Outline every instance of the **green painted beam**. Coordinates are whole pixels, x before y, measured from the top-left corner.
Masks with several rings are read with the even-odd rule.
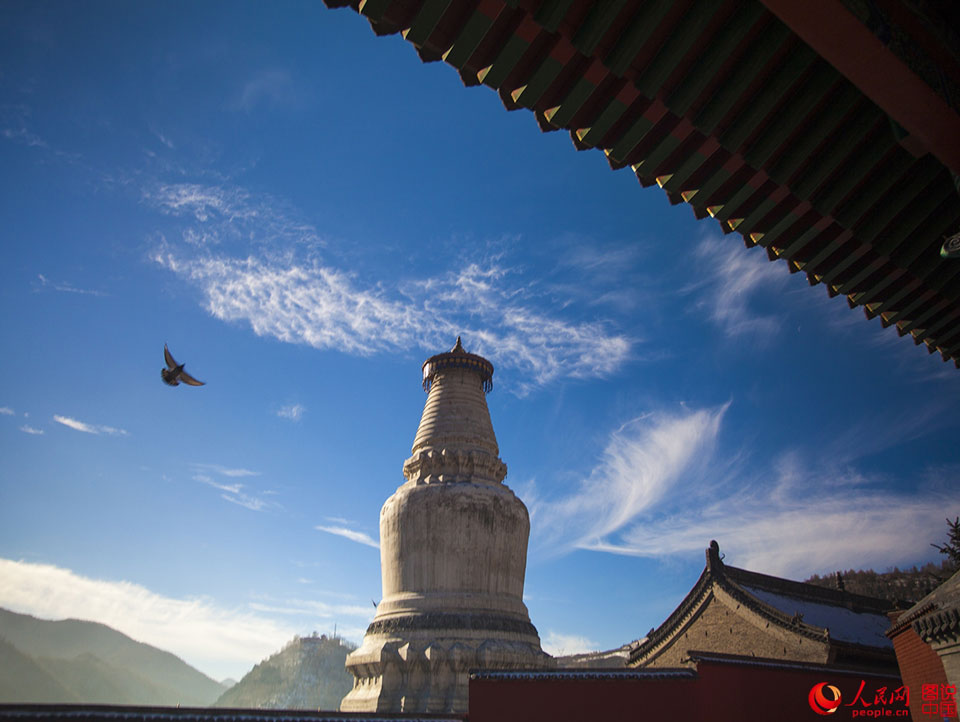
[[[844,83],[838,95],[830,100],[825,107],[816,115],[813,123],[807,127],[801,137],[793,140],[782,154],[768,168],[769,175],[780,183],[787,183],[813,156],[816,149],[823,141],[854,108],[862,97],[850,84]]]
[[[920,244],[910,243],[910,239],[918,237],[916,233],[917,228],[922,222],[933,214],[948,198],[956,200],[956,192],[944,184],[934,183],[912,201],[909,214],[904,214],[900,220],[885,227],[872,244],[878,253],[894,258],[901,247],[910,246],[914,252]]]
[[[533,18],[548,32],[555,32],[565,17],[573,3],[573,0],[544,0],[540,4]]]
[[[813,154],[809,162],[793,179],[791,186],[799,197],[811,198],[826,182],[832,173],[836,172],[849,158],[858,156],[860,152],[858,145],[860,139],[867,134],[876,121],[876,115],[870,106],[860,106],[859,111],[840,125],[839,132],[831,136],[826,145]]]
[[[739,216],[737,211],[759,190],[745,183],[730,197],[722,203],[723,208],[711,214],[716,219],[720,221],[728,221]]]
[[[790,33],[782,23],[773,22],[748,49],[744,55],[735,66],[730,76],[723,82],[710,99],[700,110],[694,119],[694,125],[706,134],[712,134],[719,123],[741,99],[762,70],[780,50],[782,45],[789,41]]]
[[[423,0],[419,10],[411,23],[410,27],[404,31],[404,38],[418,47],[423,46],[451,4],[451,0]]]
[[[595,84],[582,75],[573,86],[559,105],[545,111],[544,115],[551,124],[560,128],[568,127],[576,113],[580,110],[597,88]]]
[[[611,49],[604,61],[605,65],[616,75],[623,76],[645,44],[651,37],[659,24],[667,14],[673,5],[672,0],[651,0],[642,5]]]
[[[869,210],[877,203],[882,196],[901,180],[914,159],[904,151],[887,162],[877,171],[870,174],[868,182],[860,187],[858,193],[836,208],[832,214],[843,227],[852,227]]]
[[[548,90],[564,68],[565,64],[548,55],[528,80],[527,84],[512,91],[511,96],[514,102],[526,108],[533,109]]]
[[[930,177],[918,168],[916,173],[908,173],[897,185],[895,194],[884,196],[884,202],[879,207],[875,207],[852,227],[857,237],[869,243],[873,244],[879,233],[909,204],[923,192],[930,182]]]
[[[730,150],[740,150],[744,143],[769,116],[783,99],[794,87],[798,80],[817,58],[807,46],[801,46],[791,53],[755,95],[751,101],[724,131],[719,137],[720,143]]]
[[[624,113],[628,110],[629,106],[615,98],[606,107],[590,127],[576,130],[577,138],[583,143],[590,146],[597,146],[615,123],[620,120]]]
[[[590,56],[594,53],[597,43],[609,32],[612,25],[622,11],[628,4],[629,0],[599,0],[592,3],[588,12],[572,40],[574,46],[585,55]]]
[[[772,156],[787,140],[807,118],[811,108],[815,107],[837,81],[838,74],[821,61],[800,88],[796,90],[776,113],[770,124],[744,152],[744,156],[748,163],[756,167],[764,167]]]
[[[387,10],[393,4],[393,0],[361,0],[358,8],[358,12],[365,17],[374,22],[382,20],[384,14]]]
[[[702,41],[702,34],[722,6],[714,0],[695,0],[694,4],[684,14],[674,29],[670,32],[661,48],[646,66],[640,72],[636,80],[636,86],[646,97],[654,97],[660,93],[663,84],[692,48]]]
[[[843,259],[824,271],[818,271],[821,281],[826,284],[830,284],[837,279],[839,275],[869,252],[868,246],[861,244],[846,253]],[[812,260],[810,265],[816,265]],[[857,239],[852,239],[854,243]]]
[[[450,48],[442,57],[445,61],[459,70],[461,70],[477,48],[494,23],[493,19],[480,12],[475,10],[464,24],[460,33]]]
[[[851,190],[879,164],[895,142],[887,133],[874,134],[872,129],[867,135],[869,142],[858,147],[857,152],[847,156],[837,174],[825,185],[821,185],[814,193],[810,200],[823,214],[831,214],[839,203],[849,194]]]
[[[513,34],[506,41],[492,64],[478,72],[478,79],[483,84],[494,89],[499,89],[506,77],[516,66],[530,46],[529,42],[521,38],[517,34]]]
[[[750,2],[740,5],[722,31],[704,50],[684,79],[680,82],[667,99],[667,105],[678,115],[685,114],[712,81],[717,68],[721,67],[736,50],[765,12],[761,2]]]
[[[642,140],[655,124],[642,115],[610,150],[610,157],[619,162],[625,162],[631,152]]]
[[[700,168],[710,161],[710,156],[705,156],[698,150],[688,155],[686,159],[674,170],[670,179],[663,187],[667,192],[682,192],[700,190],[692,187],[688,181]],[[719,151],[719,146],[715,151]]]

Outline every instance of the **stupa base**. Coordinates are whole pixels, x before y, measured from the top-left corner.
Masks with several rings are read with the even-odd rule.
[[[469,672],[478,669],[505,669],[516,670],[554,667],[554,659],[542,651],[536,636],[531,640],[527,634],[511,634],[489,639],[489,631],[479,630],[473,633],[459,629],[444,630],[436,629],[429,634],[405,632],[403,640],[393,635],[367,634],[361,647],[348,656],[345,667],[354,675],[354,687],[341,701],[340,712],[432,713],[465,713],[468,708]]]

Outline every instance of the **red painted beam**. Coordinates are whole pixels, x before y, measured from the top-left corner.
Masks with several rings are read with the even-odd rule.
[[[954,110],[853,15],[845,9],[839,0],[817,0],[813,2],[798,2],[794,0],[759,0],[779,19],[906,130],[923,144],[925,148],[956,174],[960,174],[960,114]]]

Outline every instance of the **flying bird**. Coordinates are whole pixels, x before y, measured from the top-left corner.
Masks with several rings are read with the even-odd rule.
[[[205,383],[194,378],[184,371],[184,364],[177,364],[165,344],[164,349],[164,358],[168,368],[161,369],[161,375],[163,382],[171,386],[176,386],[182,383],[193,386],[201,386]]]

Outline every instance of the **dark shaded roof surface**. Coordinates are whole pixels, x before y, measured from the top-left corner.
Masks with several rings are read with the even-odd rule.
[[[613,168],[631,167],[643,186],[660,185],[672,203],[688,202],[698,217],[713,216],[725,233],[738,232],[748,246],[762,245],[771,260],[783,259],[791,272],[803,271],[812,285],[823,283],[831,296],[845,295],[851,307],[862,306],[867,314],[960,365],[960,261],[943,260],[938,252],[946,236],[960,232],[960,198],[951,172],[960,173],[960,62],[949,22],[938,21],[936,5],[889,0],[879,3],[834,0],[800,3],[783,0],[455,0],[325,0],[329,6],[350,5],[369,20],[376,34],[402,33],[424,61],[443,60],[458,70],[465,84],[493,87],[508,109],[532,109],[542,130],[567,129],[577,149],[601,148]],[[868,5],[877,18],[854,14]]]

